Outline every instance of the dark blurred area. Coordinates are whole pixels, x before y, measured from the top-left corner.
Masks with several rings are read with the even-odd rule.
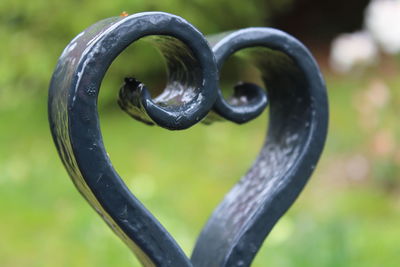
[[[339,34],[347,32],[355,32],[363,27],[364,11],[370,1],[368,0],[359,0],[349,1],[345,0],[329,1],[307,0],[292,1],[284,8],[274,6],[274,2],[270,3],[271,9],[275,11],[273,17],[267,20],[272,26],[280,29],[294,35],[306,44],[311,44],[329,45],[330,41]]]

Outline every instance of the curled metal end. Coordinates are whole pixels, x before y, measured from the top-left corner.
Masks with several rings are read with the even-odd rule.
[[[147,87],[142,83],[133,78],[126,78],[124,84],[120,90],[118,103],[122,109],[134,118],[149,125],[157,125],[172,130],[186,129],[203,119],[212,107],[217,96],[216,88],[217,80],[217,69],[212,51],[203,37],[199,38],[200,32],[192,33],[195,29],[186,24],[182,22],[170,25],[172,30],[179,34],[167,36],[159,34],[155,36],[149,36],[143,39],[157,48],[165,59],[168,77],[166,86],[163,90],[161,94],[153,99]]]
[[[122,110],[129,114],[131,117],[148,125],[154,125],[154,122],[147,116],[141,103],[147,98],[143,95],[149,95],[148,91],[144,84],[132,77],[127,77],[124,84],[120,89],[118,103]]]
[[[237,123],[245,123],[259,116],[268,105],[267,90],[255,84],[246,82],[239,82],[234,88],[233,94],[229,99],[225,99],[222,94],[221,88],[218,88],[218,97],[214,105],[213,109],[218,115],[227,120]],[[229,57],[233,56],[240,50],[253,47],[262,46],[262,41],[257,33],[250,34],[248,29],[245,31],[236,31],[209,36],[208,39],[212,45],[214,54],[216,58],[219,71],[220,71]],[[244,59],[255,65],[263,73],[259,66],[254,61],[254,55],[248,53]],[[219,119],[215,115],[212,119],[210,115],[205,122],[209,123]],[[264,57],[269,55],[263,54]]]
[[[146,114],[143,107],[142,103],[142,99],[146,99],[143,94],[149,94],[144,84],[132,77],[127,77],[119,92],[118,104],[121,108],[123,110],[136,120],[140,121],[148,125],[154,125],[154,123]]]
[[[217,112],[224,117],[224,118],[237,123],[245,123],[261,114],[266,107],[268,103],[266,91],[261,87],[255,84],[251,83],[244,82],[240,82],[234,86],[234,90],[233,94],[230,98],[226,100],[222,97],[217,100],[214,108]]]

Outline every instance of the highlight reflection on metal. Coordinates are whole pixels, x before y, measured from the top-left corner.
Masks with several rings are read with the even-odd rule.
[[[327,132],[328,114],[328,105],[325,85],[317,65],[308,50],[294,38],[280,31],[269,28],[250,28],[209,37],[210,46],[203,35],[185,20],[170,14],[158,12],[150,12],[103,20],[90,27],[73,39],[61,55],[52,78],[49,91],[49,118],[52,134],[60,156],[68,172],[79,191],[114,231],[133,251],[144,266],[249,266],[263,242],[277,221],[293,203],[303,188],[315,167],[323,148]],[[143,122],[175,130],[188,128],[203,119],[209,123],[216,115],[205,117],[211,109],[220,117],[238,123],[244,123],[258,116],[267,107],[267,92],[270,118],[266,141],[256,161],[246,174],[225,197],[209,219],[197,241],[190,260],[167,231],[128,189],[111,164],[102,140],[97,110],[99,87],[107,69],[118,54],[137,39],[150,35],[154,36],[153,41],[167,60],[168,84],[161,95],[152,100],[145,84],[128,76],[119,93],[119,104],[129,115]],[[267,91],[254,84],[246,83],[239,84],[231,100],[225,100],[218,88],[218,73],[227,57],[244,48],[251,48],[249,60],[261,71],[263,80],[267,86]]]

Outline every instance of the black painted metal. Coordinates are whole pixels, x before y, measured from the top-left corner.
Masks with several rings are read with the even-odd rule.
[[[293,203],[303,188],[315,167],[323,148],[327,132],[328,114],[328,105],[325,85],[317,65],[310,53],[299,41],[280,31],[268,28],[249,28],[221,35],[213,42],[213,49],[220,67],[228,56],[242,49],[252,48],[251,59],[260,70],[268,91],[270,112],[269,129],[264,146],[255,162],[248,172],[226,196],[210,218],[199,237],[192,256],[193,266],[249,266],[262,243],[277,221]],[[215,109],[221,116],[236,122],[246,121],[258,115],[264,107],[264,100],[255,100],[257,106],[240,119],[242,110],[238,109],[234,110],[220,97],[216,100]],[[245,112],[249,110],[244,107]]]
[[[218,97],[214,106],[214,110],[217,114],[226,119],[236,123],[243,123],[247,122],[261,114],[267,105],[267,94],[266,90],[255,84],[244,82],[239,82],[234,88],[234,93],[229,100],[224,99],[220,88],[218,88]],[[255,42],[262,43],[260,36],[256,33],[252,34],[254,29],[241,30],[243,31],[222,33],[210,36],[207,38],[211,45],[216,58],[219,71],[221,70],[226,60],[238,51],[246,48],[257,47],[258,44]],[[257,59],[257,57],[252,58],[249,54],[246,59],[253,61]]]
[[[176,16],[159,12],[135,14],[124,18],[116,17],[98,22],[77,36],[66,48],[60,58],[51,81],[49,93],[49,120],[54,140],[60,156],[76,187],[115,232],[133,250],[144,266],[249,266],[265,238],[278,220],[293,203],[304,186],[316,165],[325,142],[328,118],[328,106],[325,86],[317,65],[307,49],[292,37],[280,31],[268,28],[252,28],[226,33],[210,38],[212,49],[201,33],[184,20]],[[182,129],[187,128],[199,121],[213,108],[218,115],[228,120],[243,123],[258,116],[267,105],[267,93],[257,85],[246,83],[237,85],[233,100],[225,101],[218,89],[217,76],[227,57],[242,49],[249,48],[250,59],[260,70],[267,89],[270,108],[269,131],[264,145],[256,161],[249,171],[231,191],[213,213],[198,239],[190,261],[166,230],[130,192],[112,166],[102,141],[97,110],[97,100],[100,84],[107,69],[118,54],[138,38],[155,34],[151,40],[160,50],[166,59],[169,75],[168,84],[161,95],[153,100],[144,84],[132,78],[127,77],[120,91],[119,105],[132,117],[148,124],[155,124],[170,129]]]

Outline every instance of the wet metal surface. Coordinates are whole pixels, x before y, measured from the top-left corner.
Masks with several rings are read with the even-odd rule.
[[[280,31],[268,28],[250,28],[209,37],[207,42],[204,36],[185,20],[170,14],[159,12],[148,12],[125,17],[115,17],[98,22],[77,36],[65,49],[58,62],[51,81],[49,92],[49,119],[52,135],[60,156],[76,187],[92,206],[121,239],[131,248],[144,266],[208,266],[249,266],[267,236],[275,224],[293,203],[302,190],[317,164],[325,142],[328,120],[328,105],[325,85],[317,65],[309,52],[299,41]],[[253,165],[246,174],[225,197],[210,217],[197,241],[191,259],[186,256],[168,232],[128,189],[111,164],[102,140],[97,109],[97,99],[101,82],[112,61],[129,45],[144,36],[151,36],[151,42],[160,49],[167,62],[168,80],[166,87],[159,97],[152,99],[146,85],[132,77],[127,77],[119,93],[119,106],[132,117],[149,125],[156,125],[173,130],[185,129],[202,120],[209,123],[214,119],[205,117],[211,110],[221,118],[237,123],[244,123],[258,116],[268,105],[270,119],[265,144]],[[260,71],[267,90],[253,83],[238,83],[230,100],[224,99],[218,86],[218,73],[227,58],[239,51],[251,48],[249,59]]]
[[[204,228],[197,242],[191,259],[195,266],[249,266],[262,243],[277,221],[292,204],[303,188],[315,167],[323,147],[327,130],[328,106],[324,82],[313,58],[304,46],[294,38],[280,31],[267,28],[250,28],[224,34],[218,41],[214,38],[213,50],[220,68],[227,56],[245,48],[255,47],[250,58],[261,72],[268,89],[269,109],[269,125],[265,143],[256,161],[247,173],[225,197],[221,204],[216,209]],[[265,107],[263,97],[259,98],[253,108],[231,106],[219,95],[214,108],[222,117],[237,122],[243,122],[258,116]]]

